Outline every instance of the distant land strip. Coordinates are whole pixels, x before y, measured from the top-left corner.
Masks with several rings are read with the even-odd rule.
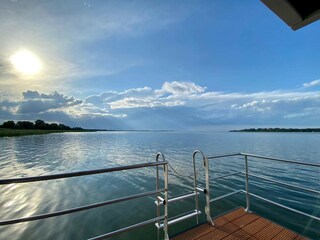
[[[48,134],[52,133],[71,132],[89,132],[102,131],[104,130],[92,129],[84,129],[80,127],[70,127],[66,125],[62,124],[54,123],[47,123],[42,120],[38,119],[34,123],[29,121],[20,121],[16,122],[12,121],[7,121],[0,125],[0,137],[9,137],[18,136],[31,135]]]
[[[248,128],[250,129],[232,130],[229,132],[320,132],[320,128]]]
[[[91,130],[86,129],[78,130],[51,130],[33,129],[14,129],[0,128],[0,137],[12,137],[30,135],[34,135],[49,134],[54,133],[73,132],[89,132],[104,131],[102,130]]]

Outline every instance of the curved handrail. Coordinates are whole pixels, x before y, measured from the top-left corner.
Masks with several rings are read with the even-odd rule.
[[[196,170],[195,161],[196,154],[200,154],[202,156],[203,164],[205,168],[206,187],[203,191],[204,194],[205,192],[206,198],[206,203],[205,211],[207,218],[207,222],[212,225],[214,225],[212,221],[210,207],[210,196],[209,177],[209,167],[208,158],[204,155],[202,151],[198,150],[195,150],[192,155],[193,159],[194,179],[194,190],[196,193],[195,197],[196,203],[196,207],[197,211],[199,207],[198,200],[198,196],[197,191],[198,193],[197,180],[197,174]],[[198,222],[198,215],[197,217],[197,224]]]

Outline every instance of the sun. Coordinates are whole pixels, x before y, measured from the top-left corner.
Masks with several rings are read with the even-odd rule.
[[[42,67],[42,63],[36,55],[30,51],[25,49],[21,49],[16,52],[10,57],[10,61],[14,68],[19,72],[26,75],[35,75],[41,72]]]

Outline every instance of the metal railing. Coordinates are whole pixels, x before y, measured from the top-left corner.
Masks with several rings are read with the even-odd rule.
[[[168,234],[168,226],[171,225],[175,224],[179,222],[184,221],[195,216],[197,220],[197,225],[198,223],[198,217],[201,213],[201,211],[199,211],[198,198],[198,194],[199,194],[196,189],[194,192],[191,192],[185,193],[181,195],[175,196],[169,199],[168,194],[166,193],[164,194],[164,198],[162,198],[158,193],[155,203],[157,207],[157,217],[161,216],[160,215],[160,207],[163,206],[167,206],[167,208],[165,208],[165,215],[168,216],[168,211],[167,213],[169,203],[173,203],[179,201],[195,196],[195,210],[188,212],[183,213],[177,216],[172,217],[165,222],[161,223],[161,221],[159,221],[154,225],[159,229],[163,228]],[[158,153],[156,157],[156,161],[159,161],[160,156],[164,162],[165,160],[164,154]],[[156,189],[160,188],[159,187],[159,185],[158,170],[157,168]],[[165,240],[169,240],[169,235],[165,235]],[[174,173],[178,174],[178,172],[171,167],[174,172]],[[194,179],[196,179],[196,171],[194,174]],[[168,176],[166,178],[168,181]],[[170,166],[169,164],[168,162],[168,166]]]
[[[273,179],[267,177],[249,173],[248,163],[250,158],[281,162],[287,164],[293,164],[306,166],[320,168],[320,164],[295,161],[291,160],[261,156],[247,153],[236,153],[212,156],[207,156],[197,149],[192,155],[193,161],[193,169],[194,191],[169,198],[168,194],[169,176],[169,164],[162,153],[157,153],[155,162],[92,170],[41,176],[20,178],[0,179],[0,185],[5,185],[17,183],[24,183],[76,177],[91,175],[152,167],[156,167],[156,179],[155,190],[136,194],[79,207],[37,215],[12,219],[0,220],[0,226],[32,221],[64,215],[114,204],[153,195],[157,196],[155,201],[157,217],[141,222],[98,236],[90,238],[90,240],[104,239],[138,228],[154,223],[158,230],[158,239],[159,237],[159,230],[163,228],[164,234],[164,239],[169,240],[169,233],[168,226],[196,216],[197,225],[199,222],[198,216],[202,213],[199,210],[199,194],[204,193],[206,201],[205,211],[207,222],[214,226],[211,215],[210,205],[214,202],[239,193],[244,193],[246,201],[246,211],[250,212],[250,197],[254,197],[258,199],[277,206],[305,216],[320,221],[320,218],[293,208],[284,205],[258,195],[249,191],[249,177],[261,179],[267,181],[294,189],[320,195],[320,191],[299,186],[295,184],[287,183]],[[237,171],[212,178],[210,176],[209,161],[236,156],[242,156],[244,161],[244,171]],[[211,199],[210,180],[216,180],[239,175],[244,175],[245,183],[245,189],[233,190],[233,191]],[[169,218],[168,215],[168,205],[171,203],[194,197],[195,203],[195,210],[188,212]],[[196,170],[196,158],[197,154],[201,156],[202,163],[204,167],[205,177],[205,188],[198,186],[197,175],[200,169]],[[159,175],[160,167],[163,167],[164,179],[164,188],[160,188],[160,180]],[[162,216],[160,210],[163,206],[164,210]]]
[[[315,167],[320,169],[320,164],[316,163],[311,163],[291,160],[278,158],[269,157],[257,155],[246,153],[236,153],[219,155],[211,156],[205,156],[201,151],[197,150],[193,152],[193,166],[195,170],[196,155],[199,154],[202,158],[203,164],[205,168],[205,188],[203,189],[198,186],[197,180],[195,177],[194,185],[195,191],[202,190],[206,195],[206,202],[205,211],[207,218],[208,223],[213,225],[210,208],[211,203],[225,198],[239,193],[244,193],[246,202],[246,211],[250,213],[250,196],[285,209],[313,219],[320,221],[320,217],[315,216],[277,202],[273,201],[269,199],[250,192],[249,189],[249,177],[259,178],[260,179],[293,189],[298,190],[303,192],[307,192],[315,194],[320,194],[320,191],[300,186],[293,184],[283,182],[259,175],[249,173],[248,161],[249,158],[280,162],[286,164],[291,164],[300,165],[308,167]],[[242,156],[244,160],[244,165],[245,171],[238,171],[226,174],[210,179],[209,172],[209,160],[213,160],[230,157],[234,157],[237,156]],[[215,180],[229,177],[231,176],[240,175],[244,175],[245,181],[245,189],[241,189],[233,191],[218,197],[211,199],[210,196],[210,180]]]
[[[158,161],[159,156],[163,154],[157,154],[156,162],[138,164],[93,170],[73,172],[69,173],[55,174],[42,176],[18,178],[0,179],[0,185],[5,185],[17,183],[26,183],[51,180],[75,177],[98,174],[114,172],[151,167],[156,167],[157,169],[156,182],[157,180],[156,190],[140,193],[106,201],[74,208],[53,212],[31,216],[12,219],[0,220],[0,226],[32,221],[49,218],[82,211],[123,202],[148,196],[156,195],[157,196],[161,193],[163,193],[167,202],[168,196],[168,162],[163,159],[162,161]],[[165,239],[169,239],[168,236],[168,204],[164,204],[165,211],[163,215],[157,214],[157,217],[123,228],[98,236],[89,239],[92,240],[105,239],[133,229],[142,227],[157,222],[163,221],[165,227],[163,227]],[[159,190],[159,167],[163,165],[164,173],[164,188]]]

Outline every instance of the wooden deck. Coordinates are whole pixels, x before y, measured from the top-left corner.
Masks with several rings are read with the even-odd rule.
[[[261,217],[255,214],[251,213],[246,213],[242,207],[229,213],[214,219],[215,227],[213,227],[208,224],[204,224],[192,229],[177,236],[172,238],[172,240],[232,240],[244,239],[257,240],[269,240],[273,239],[280,240],[303,240],[307,238],[301,236],[287,229]]]

